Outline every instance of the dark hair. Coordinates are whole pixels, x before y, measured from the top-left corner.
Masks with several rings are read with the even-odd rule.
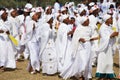
[[[109,8],[110,10],[110,8],[114,8],[114,5],[112,3]]]
[[[57,0],[55,1],[59,3],[59,0]]]

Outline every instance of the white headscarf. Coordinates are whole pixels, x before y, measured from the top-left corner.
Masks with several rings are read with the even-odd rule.
[[[81,20],[80,23],[82,24],[89,18],[87,16],[83,16],[82,18],[81,16]]]
[[[111,15],[107,14],[106,13],[103,17],[104,22],[105,21],[109,19],[110,17],[111,19]]]
[[[95,6],[91,7],[92,12],[93,11],[99,8],[98,5],[93,5]]]
[[[1,18],[2,14],[6,11],[2,10],[0,12],[0,16]]]
[[[63,21],[63,20],[68,18],[70,16],[66,15],[63,15],[59,18],[62,23]]]
[[[33,15],[37,14],[35,13],[37,12],[32,12],[31,11],[30,16],[32,19]]]
[[[47,15],[45,19],[45,22],[47,22],[54,16],[50,15]]]
[[[61,9],[61,11],[65,11],[66,9],[67,8],[63,6]]]
[[[86,9],[82,7],[78,9],[79,14],[82,14],[80,13]]]
[[[12,9],[8,12],[10,13],[14,11],[16,9]]]

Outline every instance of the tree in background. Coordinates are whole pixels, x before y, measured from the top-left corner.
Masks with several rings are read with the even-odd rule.
[[[10,7],[17,8],[18,7],[23,8],[24,7],[27,2],[28,4],[28,2],[33,4],[33,6],[40,6],[44,7],[48,5],[53,5],[55,1],[56,0],[0,0],[0,7],[5,7],[12,8]],[[76,3],[80,3],[84,1],[88,1],[89,0],[59,0],[60,4],[64,5],[67,1],[68,2],[72,1]],[[120,0],[115,0],[119,2],[120,2]],[[94,1],[95,0],[91,0],[89,1]]]

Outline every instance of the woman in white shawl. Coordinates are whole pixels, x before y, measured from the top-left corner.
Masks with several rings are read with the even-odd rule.
[[[0,67],[5,67],[2,69],[6,70],[11,69],[9,70],[14,70],[16,67],[15,57],[15,53],[12,43],[9,38],[8,35],[10,35],[10,31],[9,27],[10,29],[10,24],[8,20],[7,21],[8,17],[8,13],[4,10],[1,10],[0,13],[1,20],[0,21],[0,52],[1,50],[0,57]]]
[[[70,22],[69,17],[68,15],[62,15],[60,18],[60,20],[63,22],[61,22],[57,33],[56,44],[56,49],[58,56],[57,54],[58,60],[58,72],[61,72],[63,68],[63,66],[64,68],[66,64],[64,64],[68,62],[64,59],[68,59],[69,54],[67,54],[67,51],[70,49],[68,49],[70,46],[72,37],[71,39],[71,35],[73,32],[72,28],[69,26]]]
[[[52,25],[53,21],[53,17],[50,15],[47,16],[45,21],[47,22],[43,24],[42,27],[41,29],[40,27],[40,33],[39,34],[41,35],[40,40],[41,38],[41,42],[39,43],[41,43],[40,48],[41,48],[40,51],[39,56],[42,62],[42,73],[45,74],[52,75],[56,73],[57,71],[57,56],[55,47],[54,38],[54,31]]]
[[[102,80],[106,79],[105,80],[109,79],[107,80],[112,80],[112,79],[114,80],[115,76],[113,69],[113,45],[115,42],[115,36],[119,35],[118,34],[118,32],[114,32],[112,29],[111,25],[113,22],[113,20],[111,16],[107,14],[103,16],[103,18],[105,22],[106,23],[103,23],[100,29],[100,35],[101,39],[100,37],[100,42],[98,50],[99,54],[98,55],[98,63],[97,68],[96,77],[100,78]]]
[[[84,16],[81,20],[82,20],[81,23],[76,29],[73,35],[72,43],[71,44],[71,48],[69,54],[71,54],[71,60],[69,64],[65,64],[68,65],[67,67],[63,69],[62,73],[60,75],[65,79],[69,78],[70,77],[75,76],[81,79],[85,78],[85,80],[86,80],[90,77],[88,76],[89,68],[91,65],[90,58],[91,60],[91,45],[90,41],[93,40],[95,40],[93,39],[95,38],[91,39],[92,34],[92,30],[90,26],[89,25],[89,21],[88,17]]]

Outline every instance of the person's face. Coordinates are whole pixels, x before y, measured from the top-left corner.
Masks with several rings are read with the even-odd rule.
[[[1,17],[5,22],[7,20],[8,14],[6,11],[1,15]]]
[[[100,10],[101,9],[97,9],[93,11],[93,14],[99,15],[98,14]]]
[[[61,12],[63,13],[61,14],[67,14],[67,10],[65,10]]]
[[[16,17],[18,15],[17,10],[15,10],[11,12],[11,16],[14,17]]]
[[[75,23],[75,19],[73,18],[70,20],[71,24],[74,24]]]
[[[112,17],[110,18],[106,21],[108,24],[113,24],[113,18]]]
[[[71,23],[70,22],[69,17],[67,18],[63,21],[67,24]]]
[[[33,15],[32,19],[37,22],[38,18],[38,17],[37,13]]]
[[[47,14],[51,14],[52,12],[52,8],[49,8],[46,13]]]
[[[35,14],[39,15],[38,16],[38,20],[41,16],[41,12],[39,12]]]
[[[86,10],[83,10],[80,15],[83,15],[81,16],[86,15]]]
[[[82,25],[84,26],[88,26],[89,24],[89,19],[87,19]]]

